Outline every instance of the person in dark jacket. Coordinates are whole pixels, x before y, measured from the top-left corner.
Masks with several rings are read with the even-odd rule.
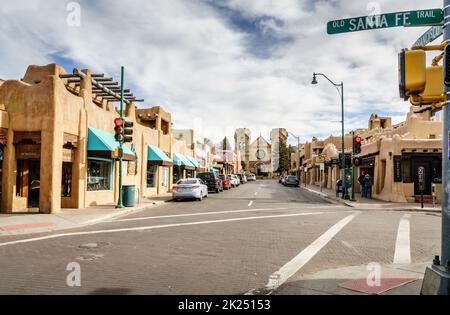
[[[358,181],[360,185],[360,187],[361,197],[364,198],[366,197],[365,180],[365,173],[366,172],[362,171],[360,177],[359,175]]]

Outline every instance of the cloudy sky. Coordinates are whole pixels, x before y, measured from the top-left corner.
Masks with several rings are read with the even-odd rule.
[[[400,0],[396,1],[326,0],[113,0],[78,1],[81,11],[81,24],[74,27],[70,1],[52,0],[2,0],[0,8],[0,79],[22,78],[28,64],[60,63],[70,72],[73,67],[86,68],[117,77],[122,64],[126,67],[126,85],[147,102],[141,106],[161,105],[173,114],[174,128],[195,128],[217,141],[225,135],[232,136],[234,128],[251,127],[254,138],[260,134],[267,137],[271,128],[284,127],[304,140],[340,133],[340,98],[334,87],[322,78],[317,86],[311,86],[312,72],[323,72],[336,82],[345,81],[345,90],[347,130],[367,126],[367,119],[372,112],[394,116],[394,122],[401,122],[409,106],[398,97],[397,53],[403,48],[410,47],[427,28],[398,28],[330,36],[326,34],[326,21],[370,14],[376,9],[389,12],[442,7],[442,0]]]

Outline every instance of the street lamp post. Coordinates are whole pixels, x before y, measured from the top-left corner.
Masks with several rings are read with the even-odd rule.
[[[350,199],[350,197],[347,190],[344,185],[345,175],[346,164],[345,163],[345,136],[344,113],[344,84],[342,81],[339,85],[335,83],[324,74],[322,73],[313,73],[313,79],[312,84],[314,85],[318,85],[317,76],[321,76],[327,79],[337,90],[341,97],[341,101],[342,121],[342,155],[341,159],[342,167],[342,186],[344,191],[343,195],[343,199],[347,199],[346,200]]]

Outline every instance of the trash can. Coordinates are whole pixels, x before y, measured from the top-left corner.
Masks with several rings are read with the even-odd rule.
[[[126,207],[134,207],[135,205],[136,187],[133,185],[126,185],[128,186],[123,186],[123,205]]]

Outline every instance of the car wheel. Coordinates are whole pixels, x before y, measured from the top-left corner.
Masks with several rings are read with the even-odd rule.
[[[198,202],[202,202],[203,200],[203,196],[202,196],[196,200],[200,201]]]

